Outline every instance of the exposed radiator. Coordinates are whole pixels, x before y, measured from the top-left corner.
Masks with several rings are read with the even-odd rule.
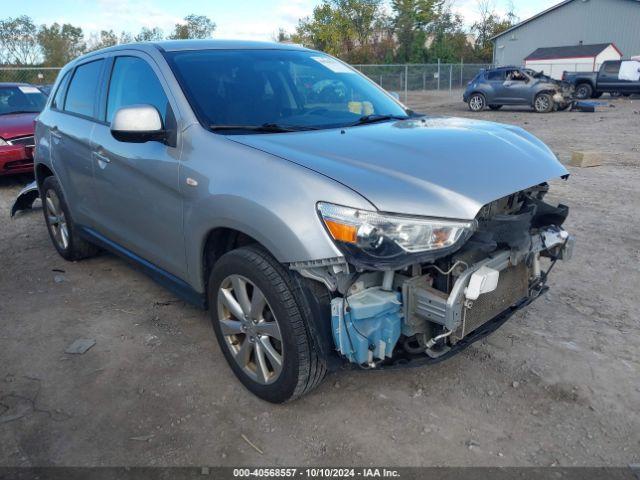
[[[494,291],[480,295],[472,304],[470,308],[463,307],[462,318],[462,322],[456,331],[452,334],[451,339],[453,343],[458,341],[481,326],[485,323],[526,297],[528,293],[528,269],[524,262],[522,262],[516,266],[501,270],[497,288]]]

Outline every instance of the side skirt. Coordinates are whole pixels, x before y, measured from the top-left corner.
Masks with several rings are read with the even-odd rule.
[[[202,293],[197,292],[186,282],[137,255],[129,250],[114,242],[92,229],[91,228],[79,225],[78,228],[79,232],[86,240],[119,256],[135,267],[142,271],[158,284],[166,288],[178,297],[188,303],[202,309],[207,309],[206,296]]]

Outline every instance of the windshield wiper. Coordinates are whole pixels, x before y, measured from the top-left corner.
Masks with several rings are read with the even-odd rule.
[[[265,123],[261,125],[257,125],[213,124],[208,127],[213,131],[226,131],[233,130],[266,133],[274,133],[295,132],[300,131],[315,130],[315,127],[288,125],[281,125],[274,123]]]
[[[405,116],[400,115],[384,114],[369,114],[361,117],[355,122],[350,125],[352,126],[361,125],[375,123],[390,120],[405,120],[411,118],[409,115]]]

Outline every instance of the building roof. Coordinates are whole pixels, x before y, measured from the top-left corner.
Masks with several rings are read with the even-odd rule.
[[[611,45],[612,45],[616,48],[612,43],[601,43],[603,44],[580,45],[553,47],[538,48],[524,59],[526,60],[543,60],[567,58],[590,58],[595,57]]]
[[[565,0],[523,21],[500,33],[491,38],[490,40],[494,40],[534,20],[563,6],[576,0]],[[638,2],[640,1],[640,0],[632,0]]]

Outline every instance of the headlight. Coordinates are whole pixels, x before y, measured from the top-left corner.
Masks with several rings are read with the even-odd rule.
[[[408,264],[415,260],[415,256],[436,258],[442,253],[452,250],[473,232],[474,222],[457,221],[400,216],[355,209],[321,202],[317,204],[319,213],[330,235],[347,254],[356,254],[361,251],[365,258],[359,255],[359,263],[368,265],[389,267],[388,262],[394,263],[399,268],[400,264]]]
[[[3,138],[0,138],[0,146],[10,145],[3,139]]]

